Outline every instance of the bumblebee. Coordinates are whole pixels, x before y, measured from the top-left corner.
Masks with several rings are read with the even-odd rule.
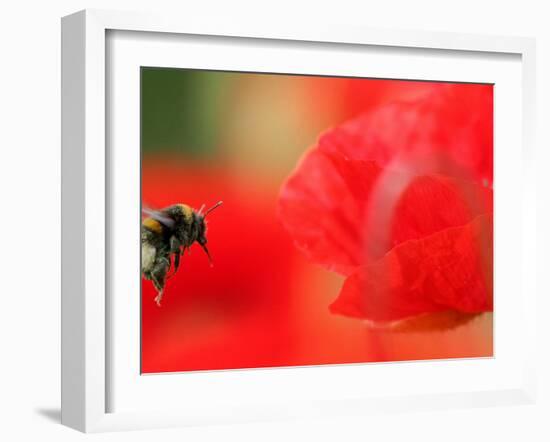
[[[181,256],[196,242],[202,247],[208,257],[210,264],[213,264],[207,247],[206,228],[205,216],[221,205],[220,201],[203,213],[204,205],[197,211],[185,204],[175,204],[157,211],[144,208],[143,212],[147,217],[142,221],[141,234],[141,268],[142,274],[145,279],[151,280],[157,292],[155,302],[160,306],[168,274],[173,264],[173,270],[172,277],[178,270]]]

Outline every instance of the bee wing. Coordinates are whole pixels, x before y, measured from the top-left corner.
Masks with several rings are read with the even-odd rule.
[[[154,219],[167,227],[171,229],[175,226],[175,221],[171,218],[162,213],[163,212],[156,211],[146,207],[142,207],[142,213],[151,218]]]

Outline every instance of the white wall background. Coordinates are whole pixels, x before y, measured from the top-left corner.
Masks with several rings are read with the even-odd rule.
[[[549,224],[548,195],[549,173],[546,169],[550,159],[547,150],[550,141],[546,127],[550,119],[550,92],[546,79],[550,78],[550,16],[543,1],[529,0],[506,2],[494,0],[414,0],[372,1],[335,0],[330,2],[289,0],[257,1],[235,0],[172,1],[114,0],[68,0],[44,1],[21,0],[4,3],[0,9],[0,185],[2,212],[0,218],[1,301],[0,311],[0,439],[8,441],[49,439],[61,441],[82,440],[87,437],[103,441],[148,440],[152,439],[205,441],[358,440],[466,441],[491,440],[550,440],[550,353],[547,292],[550,284],[539,278],[540,307],[539,336],[540,358],[540,398],[537,406],[429,412],[339,419],[136,432],[87,436],[59,426],[60,309],[60,17],[86,7],[131,10],[166,10],[181,14],[232,16],[299,22],[342,23],[379,27],[534,36],[538,45],[538,86],[539,268],[540,276],[546,274],[548,233],[543,231]]]

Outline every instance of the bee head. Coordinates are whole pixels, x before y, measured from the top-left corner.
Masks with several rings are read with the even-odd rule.
[[[208,214],[221,205],[222,205],[222,201],[220,201],[211,207],[203,214],[202,213],[204,206],[197,212],[196,217],[198,230],[198,234],[197,241],[203,249],[207,255],[210,263],[212,266],[212,261],[211,256],[206,245],[207,244],[206,231],[206,223],[205,218]]]

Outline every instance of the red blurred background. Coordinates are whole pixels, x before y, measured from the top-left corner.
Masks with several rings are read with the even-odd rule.
[[[184,256],[178,273],[168,280],[161,308],[153,300],[156,294],[150,281],[142,280],[142,373],[202,370],[484,356],[492,354],[492,315],[485,315],[455,330],[424,333],[399,333],[369,329],[362,321],[331,314],[328,308],[342,286],[343,278],[306,260],[276,218],[276,205],[281,185],[306,150],[315,143],[321,132],[374,107],[399,99],[412,98],[438,87],[440,83],[253,74],[157,69],[145,69],[142,73],[142,203],[154,209],[180,202],[196,208],[223,200],[225,204],[209,216],[207,237],[214,264],[211,268],[203,251],[196,245]]]

